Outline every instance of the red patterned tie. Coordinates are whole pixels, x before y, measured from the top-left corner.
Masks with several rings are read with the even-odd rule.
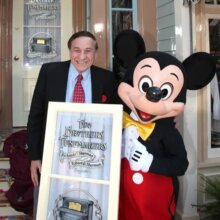
[[[77,78],[77,81],[74,88],[73,95],[73,102],[76,103],[84,103],[85,101],[85,96],[83,88],[81,84],[81,82],[83,78],[82,74],[79,74]]]

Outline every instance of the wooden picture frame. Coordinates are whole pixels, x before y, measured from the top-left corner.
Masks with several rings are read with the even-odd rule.
[[[45,219],[50,220],[73,219],[75,214],[77,219],[103,219],[108,220],[117,219],[118,213],[118,203],[120,172],[122,119],[122,105],[110,104],[88,104],[49,102],[44,147],[37,213],[37,220]]]

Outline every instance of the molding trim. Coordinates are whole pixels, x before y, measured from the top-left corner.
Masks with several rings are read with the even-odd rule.
[[[190,215],[188,215],[180,213],[177,211],[176,213],[175,220],[200,220],[200,218],[198,214]]]
[[[73,32],[76,32],[87,29],[86,28],[86,0],[72,0],[72,6],[73,24]]]

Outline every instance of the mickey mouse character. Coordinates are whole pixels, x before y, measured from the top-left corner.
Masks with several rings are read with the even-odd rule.
[[[182,137],[175,126],[174,117],[183,112],[186,101],[186,93],[187,89],[200,89],[209,83],[215,74],[215,64],[210,55],[204,52],[194,53],[182,62],[169,54],[155,51],[142,54],[128,70],[123,81],[119,84],[118,93],[124,104],[122,149],[121,176],[119,206],[119,220],[169,220],[174,219],[178,192],[178,176],[184,175],[188,166],[187,154]]]

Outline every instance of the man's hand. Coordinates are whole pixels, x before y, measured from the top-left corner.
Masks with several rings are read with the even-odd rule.
[[[31,163],[31,175],[32,181],[34,185],[34,186],[38,186],[39,184],[39,175],[41,172],[41,167],[42,165],[40,160],[32,160]]]

